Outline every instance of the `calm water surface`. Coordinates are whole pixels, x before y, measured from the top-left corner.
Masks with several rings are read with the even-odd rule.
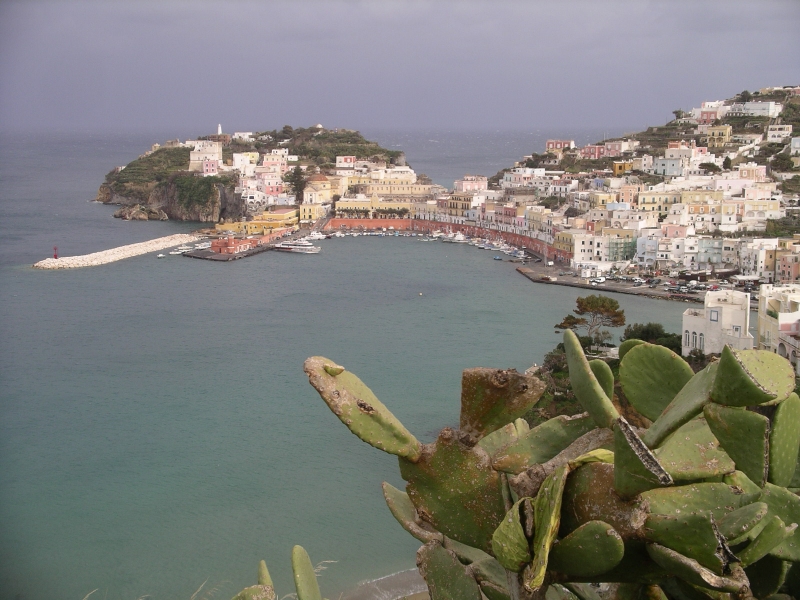
[[[559,341],[552,328],[574,305],[578,290],[535,285],[516,273],[512,264],[492,261],[492,253],[459,245],[418,242],[412,238],[346,238],[320,242],[323,252],[314,256],[267,253],[229,264],[147,255],[100,267],[66,272],[37,272],[28,266],[58,246],[62,255],[88,252],[192,229],[192,223],[126,223],[110,218],[113,209],[88,202],[110,167],[131,161],[154,138],[3,139],[0,169],[0,385],[0,599],[80,599],[97,587],[105,599],[187,599],[207,578],[225,598],[254,582],[257,560],[266,558],[281,596],[292,591],[290,560],[292,544],[303,544],[314,561],[334,560],[319,582],[328,598],[360,581],[413,567],[417,543],[395,523],[383,501],[379,484],[385,479],[400,487],[396,460],[360,442],[328,411],[301,371],[304,358],[319,353],[357,373],[421,440],[431,441],[440,427],[457,424],[460,372],[470,366],[529,368]],[[629,322],[658,320],[677,332],[684,305],[619,296]],[[407,152],[411,165],[440,179],[455,173],[492,171],[467,161],[435,167]],[[55,166],[45,175],[33,168],[39,159]]]

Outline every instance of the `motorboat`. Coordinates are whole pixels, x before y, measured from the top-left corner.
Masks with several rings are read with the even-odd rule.
[[[318,240],[327,239],[329,236],[318,231],[312,231],[306,238],[306,239],[311,240]]]
[[[159,253],[157,256],[157,258],[165,258],[166,255],[162,254],[164,253]]]
[[[286,241],[278,243],[274,247],[275,250],[286,252],[312,254],[319,253],[322,249],[304,240],[297,240],[293,241]]]

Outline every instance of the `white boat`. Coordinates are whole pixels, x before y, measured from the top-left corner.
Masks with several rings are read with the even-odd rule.
[[[165,255],[161,253],[160,252],[157,256],[157,258],[165,258],[166,255]]]
[[[308,240],[318,240],[327,239],[328,237],[327,235],[322,233],[318,231],[312,231],[307,237]]]
[[[170,255],[181,255],[185,252],[184,251],[178,250],[174,250],[169,252]]]
[[[314,254],[320,252],[321,248],[314,246],[307,242],[300,240],[295,241],[288,241],[282,242],[274,246],[275,250],[286,252]]]

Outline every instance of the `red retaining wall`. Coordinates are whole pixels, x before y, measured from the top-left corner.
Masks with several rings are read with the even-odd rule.
[[[494,239],[500,239],[519,248],[524,247],[547,259],[568,264],[571,259],[571,253],[562,251],[537,239],[512,233],[480,228],[474,226],[413,219],[343,219],[331,219],[325,226],[326,230],[355,229],[375,230],[392,226],[395,230],[431,233],[436,230],[445,231],[461,232],[470,237],[480,237]]]

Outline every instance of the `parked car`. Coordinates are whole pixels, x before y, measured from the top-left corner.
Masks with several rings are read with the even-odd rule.
[[[606,278],[602,276],[598,277],[597,277],[590,280],[591,283],[604,283],[606,280]]]

